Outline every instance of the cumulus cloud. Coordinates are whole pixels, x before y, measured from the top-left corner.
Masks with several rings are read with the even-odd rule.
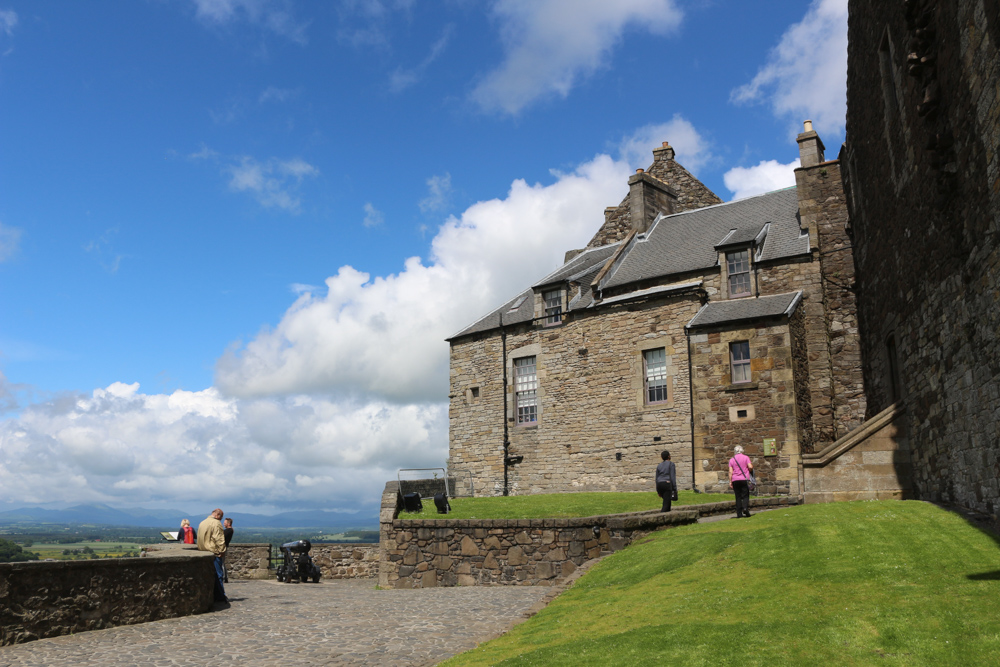
[[[601,223],[604,207],[619,201],[627,189],[628,166],[602,154],[569,173],[554,173],[555,182],[545,185],[514,181],[505,198],[476,203],[458,217],[449,217],[433,239],[429,263],[411,256],[398,274],[377,278],[348,265],[326,280],[326,294],[302,294],[273,329],[265,329],[247,345],[224,356],[216,367],[216,384],[229,394],[247,397],[320,392],[368,395],[399,403],[443,401],[447,391],[448,347],[443,339],[560,264],[565,250],[583,246]]]
[[[120,506],[152,503],[188,506],[193,503],[285,507],[310,506],[351,511],[363,508],[370,510],[384,481],[394,475],[396,468],[441,465],[446,455],[447,408],[439,405],[397,406],[376,401],[361,404],[302,396],[279,399],[242,400],[222,397],[216,389],[147,395],[140,392],[138,384],[116,383],[87,395],[66,396],[23,408],[18,418],[0,423],[0,499],[30,504],[60,502],[102,502]]]
[[[302,45],[308,42],[306,31],[308,23],[295,19],[288,0],[193,0],[197,17],[207,24],[220,25],[241,21],[263,28]]]
[[[5,225],[0,222],[0,263],[9,260],[17,251],[19,247],[21,235],[21,230],[17,228]]]
[[[447,208],[452,190],[450,173],[430,177],[426,182],[428,187],[428,196],[420,200],[418,204],[421,211],[425,213],[429,213],[441,211]]]
[[[820,130],[841,131],[845,128],[846,106],[847,47],[847,0],[814,0],[802,21],[790,27],[769,55],[767,62],[750,82],[732,91],[731,100],[737,103],[769,102],[776,115],[794,120],[796,129],[801,119],[811,118]]]
[[[517,0],[498,0],[492,8],[499,27],[505,58],[497,69],[487,74],[472,91],[472,100],[483,109],[515,115],[538,99],[552,96],[565,98],[577,83],[603,66],[628,28],[645,30],[655,34],[667,34],[680,24],[682,12],[672,0]]]
[[[645,125],[619,142],[618,151],[621,159],[625,161],[633,168],[646,168],[652,161],[652,150],[661,146],[665,140],[674,148],[676,160],[694,174],[713,158],[709,144],[700,134],[693,125],[679,114],[675,114],[671,120],[665,123]]]
[[[800,166],[798,158],[787,164],[782,164],[775,160],[761,161],[758,165],[751,167],[735,167],[724,174],[724,184],[733,194],[733,199],[739,199],[796,185],[794,170]]]
[[[260,204],[266,207],[277,207],[296,214],[300,210],[301,200],[295,195],[295,191],[304,178],[318,175],[319,171],[313,166],[300,158],[281,160],[274,158],[262,162],[250,156],[242,156],[237,162],[227,165],[223,170],[230,177],[229,186],[234,191],[252,193]]]

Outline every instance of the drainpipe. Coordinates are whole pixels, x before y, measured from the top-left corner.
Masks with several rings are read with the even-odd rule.
[[[502,369],[503,385],[502,389],[503,399],[503,471],[504,475],[503,484],[503,496],[509,496],[508,476],[509,460],[509,445],[508,406],[507,387],[508,389],[508,380],[506,364],[506,332],[502,319],[503,313],[501,312],[499,316],[500,320],[500,329],[502,345]]]
[[[699,493],[695,483],[696,465],[695,454],[694,423],[694,400],[692,366],[691,358],[692,352],[690,334],[690,330],[685,326],[685,333],[687,341],[687,353],[689,385],[689,416],[691,440],[692,470],[692,491]]]

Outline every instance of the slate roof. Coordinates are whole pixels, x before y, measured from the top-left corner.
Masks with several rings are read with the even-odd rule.
[[[809,236],[800,232],[797,190],[793,187],[753,197],[685,212],[660,218],[643,237],[637,236],[617,267],[606,276],[601,285],[603,289],[621,286],[632,282],[674,274],[710,269],[718,264],[717,244],[731,244],[736,239],[747,242],[758,236],[766,224],[771,223],[755,261],[766,261],[809,253]]]
[[[709,302],[701,308],[688,324],[686,328],[696,328],[741,321],[792,314],[800,301],[802,292],[798,291],[785,294]]]
[[[545,277],[498,308],[446,339],[450,340],[466,335],[491,330],[499,327],[501,316],[505,325],[521,323],[530,321],[534,315],[533,287],[568,281],[575,281],[581,283],[581,294],[573,299],[569,304],[568,311],[590,307],[593,303],[592,291],[590,287],[594,278],[608,259],[618,249],[620,242],[585,250],[558,269]]]

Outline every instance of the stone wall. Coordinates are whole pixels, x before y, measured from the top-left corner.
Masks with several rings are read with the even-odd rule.
[[[152,554],[145,557],[78,561],[33,562],[0,564],[0,646],[62,635],[206,612],[213,604],[214,565],[210,554],[178,552],[174,554]]]
[[[271,549],[270,543],[246,544],[231,543],[227,550],[225,561],[228,576],[232,579],[270,579],[269,564]]]
[[[375,578],[378,574],[378,565],[380,557],[378,544],[364,543],[344,543],[342,544],[313,544],[310,554],[315,564],[321,569],[323,579],[331,579]],[[268,569],[271,550],[271,544],[230,544],[226,558],[226,566],[230,579],[266,579],[276,576],[276,572]]]
[[[799,459],[798,428],[789,325],[784,321],[777,321],[768,326],[761,324],[747,328],[729,328],[695,332],[691,334],[692,364],[695,369],[694,386],[695,417],[694,426],[694,449],[696,460],[696,486],[709,492],[725,492],[728,488],[728,463],[736,445],[742,445],[753,463],[761,494],[799,494],[797,469]],[[732,385],[730,371],[730,342],[749,340],[752,382]],[[764,457],[764,438],[775,439],[776,455]]]
[[[850,0],[849,11],[847,142],[842,152],[857,273],[859,319],[869,415],[874,415],[898,400],[906,406],[905,420],[914,471],[913,491],[918,498],[955,504],[996,516],[1000,511],[1000,350],[996,343],[1000,320],[1000,137],[1000,4],[983,0],[911,0],[902,4]]]
[[[678,484],[689,488],[692,480],[687,344],[684,327],[701,305],[695,293],[620,306],[608,306],[598,311],[572,315],[560,327],[512,329],[507,336],[507,413],[511,455],[524,455],[523,462],[510,468],[510,483],[515,495],[544,492],[652,490],[651,474],[659,462],[661,450],[669,450],[678,469]],[[449,471],[473,474],[477,495],[496,495],[502,492],[503,466],[504,395],[501,338],[495,331],[453,341],[451,349],[450,430]],[[533,425],[517,426],[513,380],[513,358],[535,355],[538,375],[538,421]],[[668,402],[646,405],[643,390],[643,350],[662,346],[667,351]],[[478,397],[472,399],[468,387],[478,387]]]
[[[733,500],[697,506],[678,506],[669,514],[651,510],[646,512],[567,519],[479,520],[400,520],[395,483],[390,481],[384,493],[381,520],[382,563],[379,573],[379,586],[405,588],[482,585],[530,585],[549,586],[572,573],[586,561],[619,550],[652,531],[696,522],[700,516],[734,511],[735,504]],[[785,506],[799,501],[787,498],[753,499],[752,507]]]

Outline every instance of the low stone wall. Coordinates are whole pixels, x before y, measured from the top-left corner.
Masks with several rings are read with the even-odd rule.
[[[232,579],[270,579],[269,564],[271,547],[270,543],[255,543],[239,544],[231,543],[227,550],[225,561],[228,577]]]
[[[0,645],[8,645],[62,635],[206,612],[213,604],[214,567],[210,555],[188,550],[154,552],[144,557],[134,558],[11,563],[0,564]]]
[[[341,544],[314,544],[310,552],[315,564],[321,569],[323,579],[334,579],[376,578],[378,574],[380,556],[378,544],[362,543],[345,543]],[[276,576],[275,572],[268,569],[271,545],[266,543],[260,544],[230,544],[227,551],[226,565],[230,579],[266,579]]]
[[[913,497],[911,482],[912,468],[909,444],[905,429],[904,408],[900,405],[892,405],[820,452],[801,456],[804,502],[812,503],[860,500],[906,499]]]
[[[736,511],[733,500],[694,506],[680,506],[669,514],[653,510],[646,512],[564,519],[496,520],[400,519],[395,481],[386,485],[380,519],[381,555],[379,586],[405,588],[466,585],[550,585],[569,575],[585,561],[619,550],[654,530],[696,522],[700,516]],[[752,508],[797,505],[798,498],[781,497],[751,500]]]
[[[380,557],[380,549],[379,544],[363,543],[352,544],[324,544],[314,545],[311,551],[315,564],[320,567],[323,577],[329,579],[344,579],[373,578],[378,577]]]

